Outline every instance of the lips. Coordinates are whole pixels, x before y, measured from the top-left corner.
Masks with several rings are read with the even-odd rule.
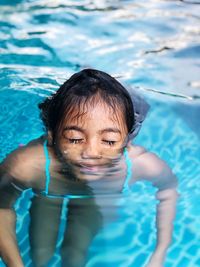
[[[81,169],[81,171],[86,172],[99,172],[102,168],[102,167],[106,165],[98,165],[81,163],[79,166]]]

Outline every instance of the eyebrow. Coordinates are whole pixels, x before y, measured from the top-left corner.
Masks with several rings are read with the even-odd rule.
[[[68,131],[73,130],[78,131],[84,133],[85,131],[81,128],[77,126],[73,126],[75,125],[72,126],[68,126],[64,128],[64,131]]]
[[[106,128],[104,129],[99,131],[100,134],[106,133],[110,133],[110,132],[114,133],[118,133],[121,134],[121,131],[117,128]],[[82,133],[85,133],[85,130],[77,126],[73,125],[72,126],[68,126],[64,128],[64,131],[68,131],[73,130],[78,131]]]
[[[107,128],[100,131],[101,134],[109,132],[117,133],[121,134],[121,131],[117,128]]]

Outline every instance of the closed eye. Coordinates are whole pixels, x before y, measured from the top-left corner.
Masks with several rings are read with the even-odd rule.
[[[84,140],[82,138],[76,139],[72,138],[74,139],[71,138],[68,138],[69,143],[76,144],[78,144],[82,142]]]
[[[103,142],[110,146],[113,146],[116,142],[117,141],[106,140],[102,140]]]

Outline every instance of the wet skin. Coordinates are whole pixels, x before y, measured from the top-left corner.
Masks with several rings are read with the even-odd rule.
[[[74,118],[73,114],[71,117],[66,117],[60,128],[59,132],[56,137],[55,144],[63,159],[71,165],[76,175],[80,179],[85,180],[100,179],[106,168],[116,159],[120,157],[126,144],[127,136],[127,128],[124,122],[124,117],[120,109],[113,110],[111,107],[99,100],[95,105],[88,105],[87,112],[81,111],[85,114],[78,118]],[[74,114],[77,114],[75,109]]]
[[[123,122],[124,120],[122,112],[118,109],[114,115],[110,107],[100,101],[94,106],[89,106],[86,113],[78,119],[71,117],[67,117],[61,125],[59,133],[56,137],[56,149],[62,157],[62,160],[71,166],[73,171],[80,181],[86,181],[84,188],[85,193],[92,194],[91,190],[87,185],[87,181],[96,180],[104,176],[107,168],[115,159],[119,158],[123,150],[124,145],[126,141],[127,129]],[[72,200],[68,203],[68,209],[67,227],[65,232],[61,250],[62,260],[63,266],[76,267],[84,266],[88,247],[102,225],[102,217],[98,206],[93,198],[90,199]],[[30,210],[33,218],[37,218],[41,210],[45,211],[45,218],[51,220],[51,224],[53,224],[53,228],[44,226],[46,238],[41,240],[40,231],[44,221],[32,220],[30,230],[30,237],[32,248],[32,254],[36,266],[41,266],[48,261],[53,253],[55,248],[59,222],[60,206],[53,210],[45,200],[41,201],[33,200],[34,204]],[[56,154],[50,150],[51,155],[56,161]],[[40,249],[38,246],[40,243]]]
[[[60,169],[63,164],[70,165],[74,174],[78,178],[79,183],[75,185],[80,187],[85,194],[93,195],[91,189],[87,186],[87,182],[100,179],[105,176],[108,166],[110,166],[114,160],[120,157],[126,140],[127,130],[124,124],[124,118],[122,113],[119,109],[114,113],[112,109],[104,103],[99,101],[93,105],[88,105],[86,114],[84,109],[80,112],[85,114],[77,119],[73,115],[70,117],[66,117],[60,127],[59,132],[56,137],[56,143],[54,147],[50,145],[48,148],[51,160],[51,166],[50,171],[52,176],[50,190],[60,191],[64,191],[72,186],[74,182],[60,174]],[[80,267],[85,265],[87,250],[92,240],[102,226],[102,216],[98,206],[93,198],[89,199],[83,199],[71,200],[68,202],[67,225],[64,235],[61,249],[62,261],[62,266],[76,267]],[[30,210],[31,221],[29,231],[31,247],[31,253],[34,265],[38,267],[47,264],[55,251],[60,221],[60,217],[62,204],[62,200],[44,198],[39,196],[32,199],[32,204]],[[29,146],[28,153],[33,149],[32,166],[34,170],[34,175],[38,172],[38,179],[34,180],[32,186],[37,189],[44,188],[44,183],[45,177],[41,174],[45,165],[45,158],[43,158],[43,141],[39,139],[32,142]],[[37,162],[33,161],[35,153],[42,156],[37,157]],[[62,165],[59,160],[61,158],[55,153],[54,148],[62,158]],[[51,133],[49,133],[49,140],[51,137]],[[76,109],[73,113],[76,114]],[[62,190],[60,189],[61,184]]]
[[[55,139],[55,144],[52,143],[51,131],[48,135],[48,150],[51,160],[50,172],[51,178],[50,192],[60,194],[68,194],[74,191],[96,196],[95,187],[103,185],[102,192],[121,192],[126,173],[126,167],[122,153],[127,143],[127,130],[122,112],[118,109],[114,111],[102,101],[98,101],[94,104],[88,105],[86,110],[81,110],[85,114],[77,118],[67,116],[60,127]],[[159,190],[157,197],[160,202],[157,213],[158,239],[157,248],[151,262],[153,267],[157,257],[159,251],[159,261],[162,263],[166,249],[169,245],[172,231],[172,223],[175,212],[175,205],[177,196],[176,189],[176,179],[168,166],[154,154],[147,152],[144,148],[131,145],[128,149],[130,158],[133,162],[134,170],[134,176],[130,182],[131,185],[138,180],[145,179],[152,182]],[[68,204],[67,225],[62,245],[61,252],[64,267],[84,267],[88,248],[92,240],[102,226],[102,208],[100,211],[101,201],[97,197],[83,200],[70,200]],[[1,176],[6,185],[2,185],[0,198],[9,202],[4,206],[9,210],[16,197],[13,193],[13,187],[9,185],[9,180],[25,187],[31,187],[36,191],[42,192],[45,187],[45,160],[43,145],[44,140],[40,138],[31,142],[26,146],[11,153],[1,165]],[[29,231],[30,235],[31,251],[35,267],[44,266],[54,253],[60,220],[62,201],[42,196],[36,196],[32,201],[32,205],[30,210],[31,220]],[[107,175],[107,169],[111,169],[113,162],[119,159],[120,173],[113,173],[112,177]],[[69,166],[77,180],[72,180],[70,174],[61,172],[63,165]],[[5,218],[3,209],[1,218],[3,226]],[[5,231],[1,231],[2,240],[4,240]],[[10,242],[16,243],[10,234]],[[11,250],[6,250],[12,256]],[[13,251],[17,252],[14,245]],[[9,197],[4,198],[4,194]]]

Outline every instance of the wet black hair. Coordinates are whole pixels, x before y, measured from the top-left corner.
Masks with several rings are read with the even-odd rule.
[[[133,130],[135,121],[134,109],[131,97],[125,87],[114,78],[105,72],[93,69],[83,69],[83,70],[71,76],[68,80],[63,83],[60,87],[54,94],[47,98],[43,102],[38,105],[41,112],[41,118],[44,124],[47,131],[51,131],[53,140],[55,142],[56,135],[62,122],[66,117],[70,113],[74,113],[72,112],[83,104],[87,104],[89,100],[93,99],[93,97],[97,95],[107,104],[112,108],[114,113],[116,110],[116,108],[121,109],[125,119],[127,128],[129,134]],[[77,116],[81,116],[78,113]]]

